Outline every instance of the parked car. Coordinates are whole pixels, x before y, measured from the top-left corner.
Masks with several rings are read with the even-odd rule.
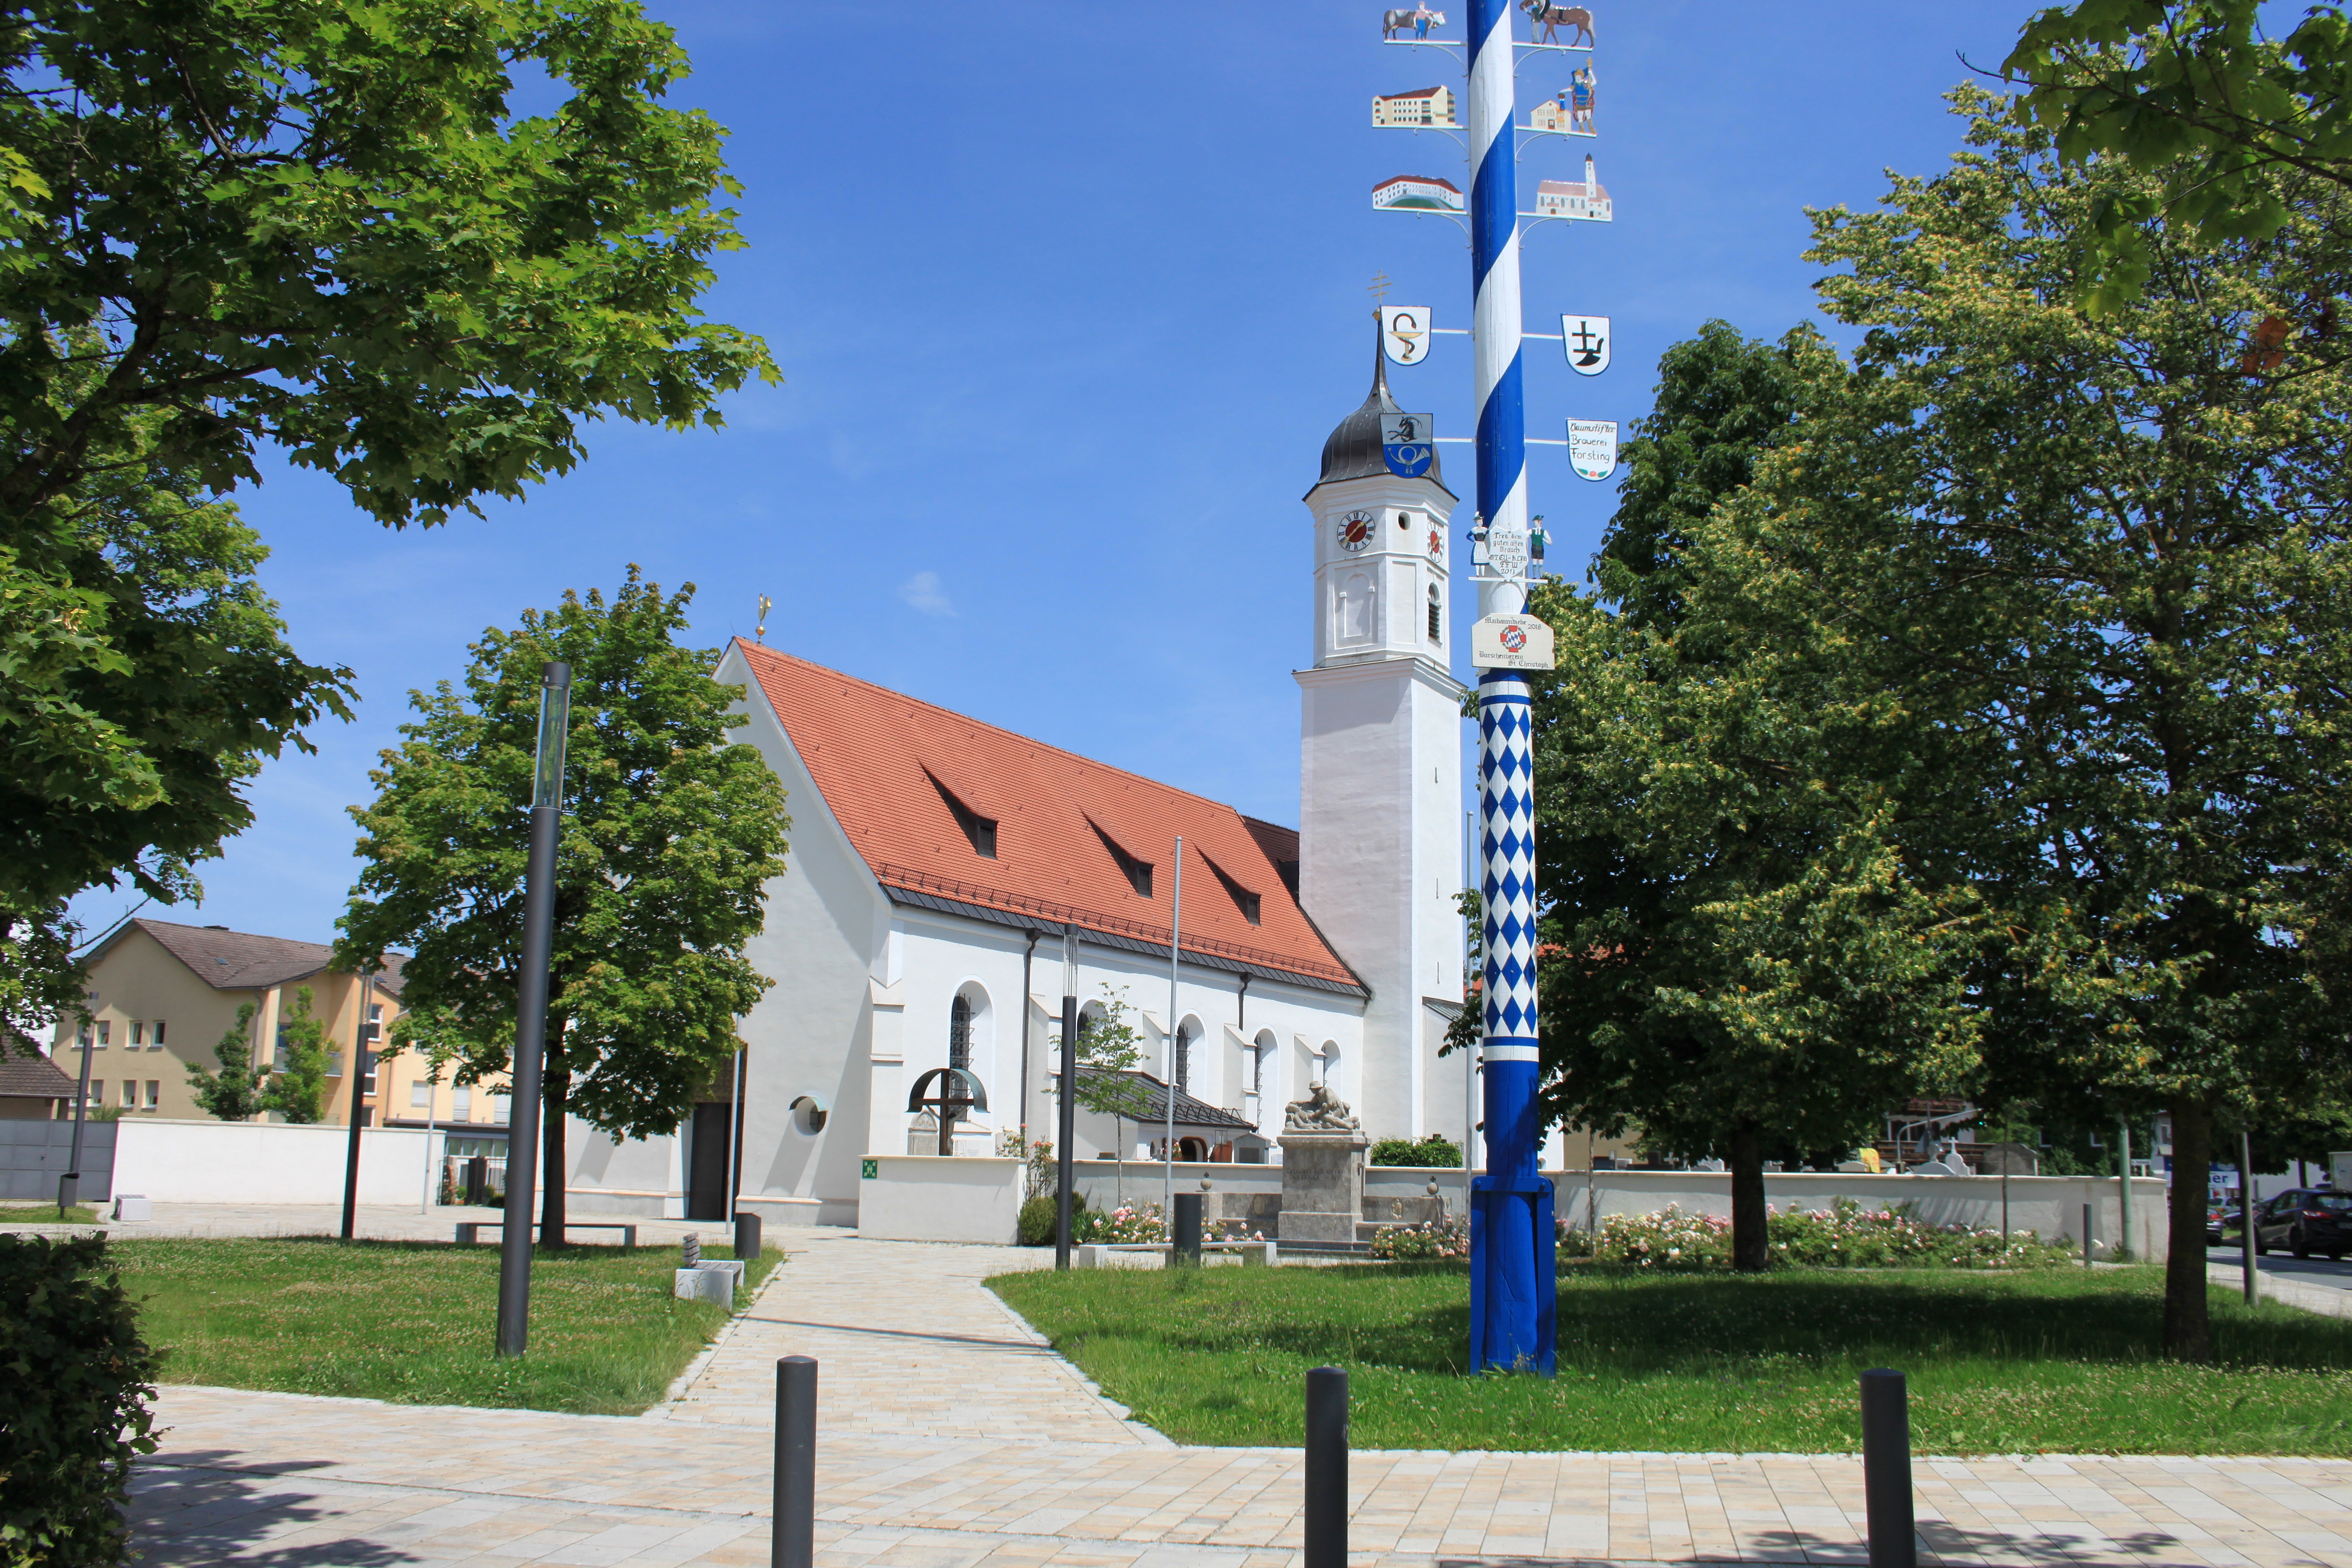
[[[2307,1258],[2316,1251],[2339,1261],[2352,1249],[2352,1194],[2300,1188],[2282,1194],[2255,1205],[2257,1252],[2267,1252],[2274,1246],[2284,1247],[2298,1258]]]
[[[2238,1226],[2241,1216],[2240,1210],[2236,1205],[2223,1200],[2209,1198],[2206,1231],[2206,1238],[2210,1246],[2220,1246],[2224,1242],[2226,1231]]]

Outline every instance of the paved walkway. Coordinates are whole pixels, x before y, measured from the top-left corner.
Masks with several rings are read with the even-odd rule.
[[[990,1271],[1038,1264],[1035,1253],[874,1242],[822,1231],[787,1236],[796,1252],[681,1391],[644,1418],[432,1408],[182,1387],[163,1392],[163,1450],[140,1468],[137,1510],[143,1564],[753,1564],[766,1562],[773,1359],[798,1350],[822,1357],[818,1556],[827,1567],[1291,1568],[1298,1557],[1302,1473],[1297,1450],[1180,1447],[1130,1424],[977,1284]],[[1853,1457],[1360,1452],[1350,1457],[1352,1542],[1359,1568],[1423,1568],[1471,1560],[1634,1563],[1701,1560],[1861,1563],[1862,1469]],[[1921,1461],[1916,1473],[1925,1563],[2352,1566],[2352,1463],[2337,1461],[2046,1458]]]

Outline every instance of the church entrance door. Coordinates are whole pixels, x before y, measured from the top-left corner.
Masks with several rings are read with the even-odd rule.
[[[695,1104],[690,1139],[686,1218],[721,1221],[729,1220],[726,1188],[729,1165],[728,1142],[730,1134],[731,1107],[729,1102],[706,1102]]]

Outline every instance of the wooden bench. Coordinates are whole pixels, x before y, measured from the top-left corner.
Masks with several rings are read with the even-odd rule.
[[[637,1243],[637,1226],[635,1223],[568,1221],[564,1227],[566,1234],[581,1230],[616,1230],[622,1233],[622,1247],[625,1251],[634,1249]],[[471,1221],[456,1223],[456,1245],[471,1246],[479,1244],[481,1231],[485,1229],[503,1229],[503,1221]],[[536,1236],[541,1228],[535,1222],[531,1228]]]

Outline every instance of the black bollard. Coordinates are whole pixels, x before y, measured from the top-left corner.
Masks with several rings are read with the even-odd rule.
[[[814,1568],[814,1468],[818,1362],[805,1355],[782,1357],[777,1363],[776,1435],[772,1518],[772,1568]]]
[[[762,1246],[761,1215],[755,1213],[737,1212],[734,1222],[734,1250],[736,1258],[747,1263],[759,1258]]]
[[[1196,1267],[1202,1263],[1203,1199],[1202,1193],[1176,1194],[1173,1199],[1173,1260],[1181,1260]]]
[[[1906,1377],[1900,1371],[1878,1369],[1863,1372],[1860,1379],[1869,1568],[1916,1568],[1916,1541]]]
[[[2087,1268],[2092,1266],[2094,1247],[2093,1231],[2094,1218],[2093,1206],[2086,1203],[2083,1207],[2083,1246],[2084,1266]]]
[[[1349,1379],[1345,1370],[1325,1365],[1307,1373],[1304,1522],[1305,1541],[1304,1568],[1346,1568],[1348,1554],[1348,1468]]]

